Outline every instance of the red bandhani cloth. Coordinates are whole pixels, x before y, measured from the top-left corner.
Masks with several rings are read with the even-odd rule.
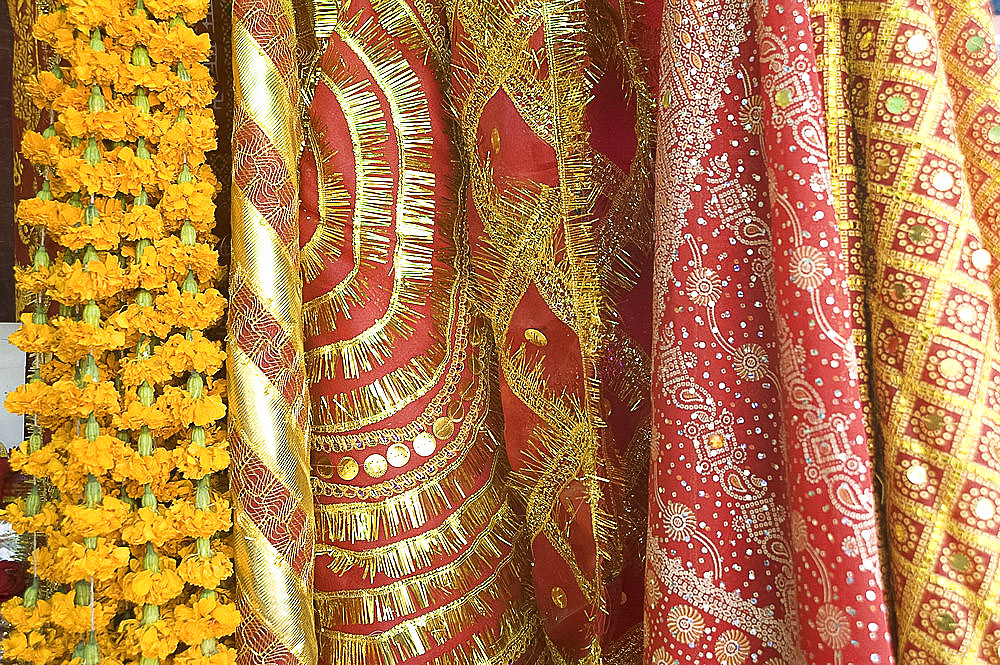
[[[663,18],[657,187],[652,456],[646,602],[646,662],[877,663],[905,663],[995,662],[996,474],[1000,467],[993,456],[996,305],[986,281],[996,234],[997,68],[985,13],[962,4],[762,3],[751,6],[723,1],[667,6]]]

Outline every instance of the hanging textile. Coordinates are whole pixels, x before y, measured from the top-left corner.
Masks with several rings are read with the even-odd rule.
[[[976,663],[995,661],[995,583],[997,458],[992,457],[997,311],[988,282],[996,229],[997,73],[987,15],[981,8],[955,4],[822,2],[744,5],[720,2],[689,6],[668,3],[663,15],[657,187],[653,426],[646,606],[646,661],[658,664],[713,658],[721,663],[893,663],[894,650],[900,663]]]

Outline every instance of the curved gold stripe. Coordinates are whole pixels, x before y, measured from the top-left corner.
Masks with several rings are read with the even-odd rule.
[[[231,198],[233,212],[241,216],[241,232],[232,234],[232,254],[245,258],[237,267],[240,278],[246,283],[253,285],[253,289],[271,312],[283,326],[287,335],[294,340],[301,340],[301,330],[292,315],[301,308],[301,295],[290,294],[286,297],[273,297],[284,290],[285,276],[291,274],[294,266],[292,258],[272,227],[246,198],[242,189],[237,183],[232,184]]]
[[[311,596],[311,578],[300,579],[247,515],[238,499],[234,501],[234,530],[242,535],[232,538],[234,562],[240,594],[246,605],[252,612],[288,650],[297,656],[302,663],[315,663],[317,658],[314,618],[311,606],[300,602],[301,597]],[[272,574],[259,574],[269,570]]]
[[[238,345],[230,341],[229,348],[229,369],[236,372],[230,375],[229,389],[230,393],[229,406],[230,419],[235,420],[241,432],[251,432],[255,434],[253,440],[244,442],[254,454],[285,487],[289,493],[298,503],[311,495],[302,493],[301,479],[309,476],[309,470],[303,461],[288,452],[305,446],[305,433],[296,426],[282,426],[294,419],[291,406]]]
[[[282,156],[289,173],[294,178],[297,173],[296,165],[299,146],[298,111],[292,105],[295,98],[288,87],[289,83],[281,74],[242,21],[236,21],[232,28],[232,40],[234,71],[234,95],[243,110],[269,137],[273,146]]]

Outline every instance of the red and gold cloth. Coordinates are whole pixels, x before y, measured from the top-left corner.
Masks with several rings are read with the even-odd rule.
[[[973,4],[906,2],[667,3],[663,17],[657,186],[653,425],[647,582],[646,662],[881,663],[998,663],[996,619],[998,535],[997,374],[996,294],[990,287],[997,233],[998,72],[987,13]]]

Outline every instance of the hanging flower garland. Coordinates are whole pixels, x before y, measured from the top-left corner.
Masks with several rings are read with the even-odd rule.
[[[212,248],[216,181],[203,159],[214,148],[216,127],[208,107],[215,92],[206,66],[210,40],[189,27],[206,14],[208,0],[71,0],[36,21],[35,37],[50,44],[62,64],[40,74],[30,88],[37,106],[50,111],[50,126],[42,133],[26,132],[21,151],[45,176],[41,192],[18,206],[17,221],[37,245],[31,266],[16,271],[19,288],[34,295],[36,306],[10,340],[36,360],[30,381],[7,397],[7,410],[28,415],[31,435],[11,456],[12,467],[36,478],[30,495],[8,506],[1,516],[37,543],[29,563],[33,582],[24,595],[2,605],[3,616],[14,628],[2,644],[5,660],[35,663],[118,664],[230,665],[236,651],[227,642],[241,619],[221,584],[232,575],[231,556],[220,535],[231,525],[230,504],[211,479],[230,464],[223,430],[225,382],[214,378],[225,360],[220,345],[203,334],[223,316],[225,301],[213,286],[219,258]]]

